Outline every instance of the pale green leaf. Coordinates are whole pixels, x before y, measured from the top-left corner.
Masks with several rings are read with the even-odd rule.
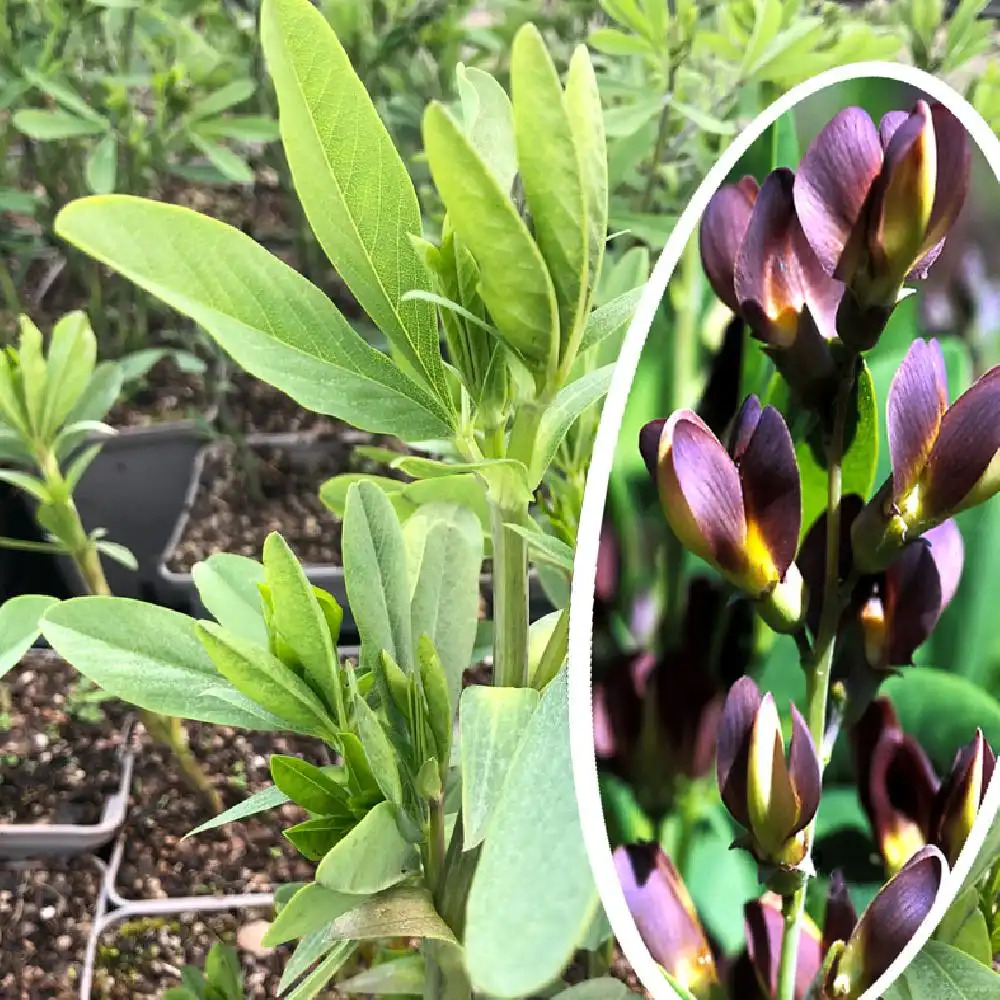
[[[227,630],[249,641],[263,646],[268,644],[268,634],[264,617],[259,586],[266,579],[261,563],[247,557],[229,553],[215,553],[192,567],[192,578],[202,602],[215,619]]]
[[[85,177],[89,190],[95,194],[102,195],[111,193],[115,189],[117,168],[117,138],[114,132],[107,132],[89,152],[85,166]]]
[[[474,67],[467,67],[460,63],[456,71],[456,78],[461,105],[464,129],[473,147],[495,176],[502,191],[511,191],[517,170],[517,157],[514,134],[513,113],[508,95],[492,75]]]
[[[43,615],[58,602],[54,597],[26,594],[13,597],[0,605],[0,677],[16,666],[41,633],[39,624]]]
[[[105,123],[93,121],[62,110],[22,109],[14,113],[13,124],[18,130],[28,137],[42,142],[78,138],[104,134],[109,126]]]

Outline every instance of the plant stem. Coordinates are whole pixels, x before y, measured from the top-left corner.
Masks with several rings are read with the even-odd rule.
[[[836,398],[833,427],[828,444],[827,457],[828,473],[825,570],[822,610],[813,653],[812,667],[807,674],[808,724],[817,752],[822,753],[826,731],[826,716],[835,644],[841,611],[841,599],[839,573],[841,530],[842,468],[847,410],[854,379],[854,365],[850,364],[841,379]],[[780,961],[777,1000],[794,1000],[799,937],[805,905],[807,879],[796,892],[783,900],[784,927]],[[807,862],[810,858],[816,820],[815,816],[806,831]]]
[[[525,687],[528,682],[528,576],[527,545],[524,537],[506,528],[507,523],[521,524],[527,516],[526,510],[505,508],[491,503],[493,555],[494,644],[494,683],[500,687]]]

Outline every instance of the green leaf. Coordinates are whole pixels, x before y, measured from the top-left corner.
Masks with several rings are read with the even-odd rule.
[[[13,124],[23,134],[38,141],[49,141],[70,139],[103,134],[107,131],[108,126],[106,122],[96,122],[62,110],[21,109],[13,114]]]
[[[451,718],[461,690],[462,673],[469,667],[476,634],[480,595],[479,580],[483,557],[483,535],[480,523],[472,511],[452,504],[431,504],[423,507],[409,519],[403,530],[407,565],[412,582],[411,627],[414,647],[424,635],[430,640],[443,668],[447,680]]]
[[[130,570],[137,571],[139,567],[138,561],[133,553],[125,545],[104,539],[100,539],[95,542],[95,548],[99,553]],[[66,482],[70,482],[69,477]]]
[[[200,121],[192,128],[195,133],[210,139],[227,139],[247,143],[270,143],[279,138],[278,122],[270,117],[254,115],[239,115],[214,118]]]
[[[232,633],[250,642],[264,646],[268,645],[268,633],[264,617],[259,586],[265,579],[264,567],[258,562],[245,556],[229,553],[216,553],[193,566],[192,577],[202,602],[218,623]]]
[[[193,120],[209,118],[250,99],[256,91],[256,84],[252,79],[245,78],[233,80],[197,101],[191,107],[189,113]]]
[[[47,77],[31,68],[24,68],[24,78],[44,93],[51,97],[69,111],[96,124],[100,124],[105,129],[110,127],[109,122],[89,105],[79,94],[69,86]]]
[[[41,433],[48,378],[47,367],[43,352],[43,338],[38,328],[26,315],[22,315],[20,321],[20,335],[18,345],[18,358],[24,402],[30,425],[34,430],[36,435]]]
[[[282,662],[265,649],[255,645],[212,622],[198,622],[195,627],[196,633],[220,673],[242,694],[286,722],[293,731],[327,740],[336,740],[336,730],[324,707],[312,690]]]
[[[102,195],[111,193],[115,189],[117,168],[117,138],[114,132],[107,132],[91,150],[87,158],[85,166],[85,177],[89,190],[95,194]]]
[[[49,609],[42,620],[42,634],[60,655],[110,695],[153,712],[175,717],[261,731],[280,728],[240,698],[237,691],[219,674],[198,638],[199,623],[180,613],[135,600],[97,596],[70,599]]]
[[[538,29],[530,23],[518,30],[512,46],[510,70],[515,134],[521,179],[531,216],[535,239],[546,263],[555,290],[559,316],[560,360],[576,348],[587,303],[589,263],[587,208],[581,175],[581,158],[577,150],[556,69]]]
[[[504,341],[530,364],[537,376],[555,368],[559,347],[559,319],[555,291],[543,257],[508,196],[446,110],[439,103],[432,103],[425,112],[423,125],[424,141],[432,175],[454,228],[473,255],[480,269],[480,295]]]
[[[339,664],[328,624],[312,586],[295,556],[280,534],[273,532],[266,538],[263,549],[263,561],[273,612],[272,627],[276,629],[301,664],[314,689],[331,708],[340,702],[335,693],[340,688]],[[343,727],[345,719],[337,722]]]
[[[53,327],[47,358],[47,384],[41,422],[43,436],[49,440],[56,434],[81,400],[95,372],[97,341],[85,313],[76,310],[63,316]]]
[[[278,995],[282,996],[293,983],[322,956],[326,956],[309,976],[305,977],[298,988],[287,999],[293,1000],[298,993],[298,1000],[309,1000],[319,992],[351,956],[356,948],[354,941],[333,942],[325,925],[303,937],[285,966],[278,987]]]
[[[775,121],[770,130],[771,144],[771,170],[786,167],[794,170],[798,166],[800,154],[796,121],[794,112],[787,112]]]
[[[272,785],[252,795],[209,820],[204,822],[186,834],[182,839],[186,839],[206,831],[273,809],[290,801],[288,796],[274,785]]]
[[[865,365],[858,376],[854,405],[850,408],[845,430],[846,447],[842,463],[842,487],[844,495],[857,494],[867,500],[872,490],[878,457],[879,433],[877,402],[870,372]],[[814,432],[796,443],[796,455],[799,467],[803,502],[802,530],[804,534],[825,509],[827,501],[827,464],[821,432],[817,426]]]
[[[574,556],[573,550],[559,539],[537,528],[530,528],[520,525],[509,523],[504,526],[509,530],[520,535],[527,541],[529,552],[535,562],[547,563],[563,571],[567,577],[572,576]]]
[[[399,958],[383,961],[337,983],[338,993],[345,995],[377,995],[389,994],[423,996],[426,972],[423,955],[405,955]]]
[[[608,224],[608,161],[601,100],[592,64],[586,47],[580,44],[574,51],[567,74],[564,101],[574,143],[579,157],[581,179],[586,210],[588,267],[585,279],[588,306],[601,275]],[[564,344],[564,356],[573,357],[580,348],[576,345],[566,348]],[[588,328],[584,328],[581,336],[586,337]]]
[[[318,816],[286,828],[283,832],[283,836],[306,858],[311,861],[321,861],[328,852],[333,849],[354,826],[354,817],[345,809],[342,813]]]
[[[394,805],[401,807],[403,799],[401,780],[394,749],[377,715],[360,694],[356,694],[354,701],[355,719],[357,734],[361,741],[366,759],[379,789],[388,801]]]
[[[953,946],[988,967],[992,967],[993,953],[989,929],[980,906],[980,894],[977,888],[969,888],[960,894],[949,908],[935,932],[934,939],[942,943]]]
[[[889,679],[883,687],[883,693],[891,699],[905,731],[914,735],[928,754],[939,773],[947,773],[952,763],[956,748],[968,744],[979,727],[992,746],[1000,746],[1000,703],[967,679],[930,668],[912,667]]]
[[[408,237],[421,234],[420,208],[410,178],[368,94],[326,19],[308,0],[267,0],[261,11],[261,39],[278,98],[281,135],[297,193],[311,225],[332,264],[373,321],[396,349],[423,377],[439,400],[451,407],[434,311],[425,302],[401,302],[402,293],[413,288],[427,288],[427,276]]]
[[[424,888],[408,885],[394,887],[367,899],[353,910],[336,919],[331,926],[331,934],[339,939],[368,940],[396,937],[413,937],[455,943],[454,935],[435,909],[429,892]]]
[[[16,666],[40,634],[40,622],[44,614],[55,605],[59,603],[54,597],[27,594],[13,597],[0,605],[0,677]]]
[[[542,480],[557,450],[571,427],[582,413],[605,396],[610,386],[614,365],[610,364],[586,374],[562,388],[542,414],[529,472],[529,486],[534,489]]]
[[[994,1000],[1000,990],[1000,975],[958,950],[942,943],[931,941],[921,950],[895,983],[884,994],[885,1000]]]
[[[359,897],[332,890],[315,881],[300,888],[281,909],[261,940],[264,947],[276,947],[289,941],[308,936],[312,932],[325,927],[331,922],[357,905]]]
[[[341,947],[333,949],[308,975],[304,977],[296,988],[288,994],[286,1000],[313,1000],[337,973],[353,952],[356,946],[352,941],[341,942]]]
[[[610,844],[613,849],[623,844],[628,844],[640,841],[651,841],[656,839],[656,829],[651,819],[637,801],[634,788],[611,772],[599,774],[599,784],[604,815]]]
[[[418,640],[417,653],[420,671],[421,684],[428,711],[428,721],[434,741],[437,758],[441,763],[442,772],[446,771],[450,758],[450,754],[454,708],[458,698],[457,693],[453,699],[449,686],[447,675],[432,641],[427,635],[421,635]]]
[[[358,482],[349,488],[345,509],[341,543],[348,599],[362,643],[370,655],[385,651],[409,674],[414,667],[408,573],[402,528],[386,494],[371,482]]]
[[[554,1000],[627,1000],[625,998],[639,996],[630,991],[622,981],[613,977],[601,977],[586,981],[560,991],[555,994]]]
[[[249,373],[281,389],[307,409],[338,417],[364,430],[394,434],[410,441],[450,437],[452,414],[422,387],[399,371],[387,357],[364,342],[322,292],[240,231],[187,209],[126,196],[114,195],[77,200],[61,211],[54,225],[58,234],[200,324]]]
[[[479,461],[463,463],[448,463],[416,456],[406,456],[395,463],[395,467],[409,475],[420,479],[449,476],[473,471],[483,479],[487,487],[488,496],[499,506],[511,507],[530,503],[533,498],[532,492],[527,483],[527,470],[523,462],[515,459],[486,459]]]
[[[471,144],[495,177],[502,191],[511,191],[517,171],[517,155],[515,145],[513,114],[508,94],[493,76],[482,70],[459,63],[456,70],[456,79],[461,105],[464,130]]]
[[[249,185],[254,182],[254,173],[248,162],[241,156],[224,146],[212,141],[195,131],[189,131],[188,136],[193,146],[202,154],[224,179],[233,183]]]
[[[484,844],[469,896],[465,939],[468,969],[475,988],[497,997],[518,997],[533,993],[554,980],[565,967],[590,924],[599,903],[584,844],[574,790],[570,750],[566,674],[564,669],[547,688],[513,759]]]
[[[503,787],[504,781],[528,724],[539,703],[538,691],[528,688],[506,688],[473,686],[465,689],[460,700],[459,717],[462,787],[463,849],[468,852],[482,842]]]
[[[983,845],[963,885],[964,890],[978,883],[1000,858],[1000,816],[994,818],[992,825]]]
[[[598,345],[606,338],[623,330],[631,321],[632,316],[646,286],[640,286],[622,294],[596,309],[589,315],[579,347],[579,352],[582,353]]]
[[[382,802],[374,807],[323,859],[316,872],[316,881],[328,889],[340,893],[367,895],[396,885],[416,869],[417,859],[413,847],[400,834],[394,816],[394,808],[390,802]]]
[[[298,757],[276,754],[272,754],[269,761],[270,771],[275,784],[289,799],[311,813],[324,815],[338,812],[345,808],[346,790],[331,776],[318,767]]]

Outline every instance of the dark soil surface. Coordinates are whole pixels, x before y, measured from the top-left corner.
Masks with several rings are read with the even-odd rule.
[[[347,425],[332,418],[306,410],[283,392],[243,372],[236,372],[231,376],[229,389],[223,402],[226,419],[231,422],[231,426],[245,434],[302,432],[326,434],[338,429],[345,430]]]
[[[101,870],[94,858],[82,857],[67,861],[10,864],[0,868],[0,964],[0,995],[6,1000],[78,1000],[78,985],[92,920],[100,889]]]
[[[104,711],[83,704],[74,696],[85,688],[78,672],[49,651],[31,651],[0,683],[0,823],[65,823],[96,824],[100,819],[104,799],[118,789],[120,728],[129,711],[118,703],[106,703]]]
[[[283,883],[311,879],[315,867],[300,856],[281,833],[284,828],[308,817],[291,804],[183,840],[184,836],[211,816],[207,806],[192,794],[167,750],[153,744],[142,734],[142,750],[136,759],[130,808],[125,830],[127,843],[115,885],[122,897],[133,898],[268,891]],[[271,753],[293,754],[320,764],[329,762],[323,747],[317,740],[266,733],[250,733],[210,724],[187,723],[190,748],[221,795],[227,808],[271,784],[267,760]]]
[[[269,921],[274,917],[269,908],[231,912],[178,914],[164,917],[143,917],[126,920],[108,929],[98,943],[93,993],[94,1000],[126,1000],[161,997],[165,989],[180,985],[180,970],[189,963],[203,968],[204,958],[214,943],[221,941],[236,945],[240,929],[261,920]],[[276,996],[282,971],[293,949],[289,945],[262,955],[239,949],[244,972],[244,995],[249,998],[271,998]]]
[[[274,446],[255,446],[250,450],[223,445],[206,454],[196,496],[179,543],[165,561],[169,570],[188,573],[193,565],[213,553],[223,551],[259,558],[265,538],[272,531],[279,531],[302,562],[310,564],[341,565],[339,519],[319,500],[319,487],[330,477],[347,472],[392,473],[355,453],[354,444],[334,435],[318,439],[305,450]],[[364,443],[404,450],[394,439],[364,439]]]
[[[131,394],[114,405],[106,421],[114,427],[139,427],[205,416],[211,402],[204,375],[181,371],[170,356],[162,359],[151,368],[139,386],[133,386]]]

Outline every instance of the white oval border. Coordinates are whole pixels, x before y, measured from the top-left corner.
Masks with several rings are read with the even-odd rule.
[[[851,63],[828,70],[796,86],[768,107],[736,138],[704,178],[673,229],[641,297],[623,343],[603,409],[582,504],[570,605],[568,691],[571,753],[576,793],[585,845],[600,897],[613,931],[628,961],[654,1000],[678,1000],[640,936],[630,914],[614,866],[600,797],[593,733],[591,662],[594,587],[599,540],[612,465],[627,401],[644,344],[658,306],[685,247],[715,191],[723,184],[744,153],[776,120],[806,98],[834,84],[867,77],[889,78],[915,87],[947,106],[962,122],[1000,183],[1000,141],[972,105],[945,82],[916,67],[881,61]],[[935,903],[918,932],[885,973],[860,999],[873,1000],[894,982],[930,938],[972,868],[1000,808],[1000,768],[990,784],[966,847],[942,886]]]

